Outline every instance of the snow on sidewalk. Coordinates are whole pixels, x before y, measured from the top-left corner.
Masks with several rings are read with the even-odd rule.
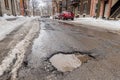
[[[4,19],[5,18],[0,19],[0,41],[4,39],[6,36],[6,35],[10,33],[21,25],[23,24],[27,21],[29,21],[33,19],[34,18],[28,18],[30,17],[25,18],[27,17],[23,17],[21,18],[16,19],[18,20],[12,21],[8,21]]]
[[[8,56],[5,57],[0,66],[0,76],[2,76],[3,75],[5,71],[9,71],[11,67],[12,64],[11,77],[12,79],[10,80],[16,80],[17,72],[17,71],[20,67],[23,61],[25,54],[26,50],[31,44],[31,40],[34,39],[35,36],[39,30],[39,25],[36,23],[30,23],[29,25],[33,26],[32,27],[28,33],[22,41],[21,41],[17,44],[16,45],[13,49],[8,52]],[[16,60],[14,64],[13,61],[15,60]]]
[[[4,14],[3,17],[5,19],[11,19],[16,18],[16,16],[10,15],[10,16],[6,14]]]
[[[77,18],[73,21],[70,22],[77,23],[93,26],[99,28],[101,28],[111,30],[120,30],[120,21],[108,20],[99,19],[91,18]]]

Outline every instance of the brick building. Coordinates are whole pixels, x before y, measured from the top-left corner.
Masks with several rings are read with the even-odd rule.
[[[90,17],[104,18],[108,18],[106,19],[111,18],[116,18],[114,19],[119,18],[120,18],[120,0],[59,0],[59,3],[56,4],[53,9],[55,9],[58,14],[59,11],[59,13],[65,10],[72,11],[75,15],[76,16],[80,15],[78,16],[80,17],[87,17],[92,16]],[[54,11],[53,13],[55,13]]]
[[[90,16],[90,12],[91,0],[73,0],[71,4],[71,5],[73,9],[72,9],[76,16],[79,15],[81,17]]]
[[[63,4],[61,3],[62,0],[52,0],[52,13],[54,15],[55,13],[60,13],[62,10],[59,9],[61,8],[61,4]],[[60,3],[61,3],[61,4]]]
[[[18,3],[19,5],[19,0],[0,0],[0,15],[2,16],[4,14],[12,15],[17,16],[15,15],[20,15],[19,8]]]
[[[57,11],[57,13],[61,13],[63,11],[72,11],[75,15],[76,17],[78,14],[82,16],[89,15],[90,13],[90,6],[91,0],[53,0],[53,13],[54,15]]]
[[[29,15],[30,15],[29,4],[30,0],[20,0],[20,14],[24,16]]]
[[[90,14],[92,17],[97,16],[95,17],[106,18],[120,18],[120,0],[92,0],[91,3],[92,3],[91,7],[91,11]]]
[[[4,15],[2,14],[12,15],[16,16],[17,15],[28,15],[29,11],[28,13],[28,8],[29,0],[0,0],[0,16]]]

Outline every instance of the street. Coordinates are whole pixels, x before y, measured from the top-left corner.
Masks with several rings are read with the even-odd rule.
[[[34,19],[33,21],[24,23],[25,24],[19,27],[8,35],[7,36],[4,40],[0,41],[0,62],[1,66],[5,66],[6,64],[6,68],[1,67],[3,72],[4,73],[0,72],[1,75],[0,80],[119,80],[120,78],[119,73],[120,75],[120,60],[119,62],[120,54],[120,39],[118,34],[103,30],[95,29],[84,27],[86,25],[73,26],[60,21],[50,19],[46,19],[42,18],[44,19]],[[77,51],[78,52],[84,52],[89,53],[96,58],[94,59],[89,60],[85,63],[84,63],[78,68],[70,72],[64,72],[57,71],[50,62],[49,60],[51,56],[58,52],[68,53],[72,54]],[[5,61],[2,63],[5,57],[9,56],[9,54],[14,54],[14,57],[11,57],[8,62],[4,65]]]

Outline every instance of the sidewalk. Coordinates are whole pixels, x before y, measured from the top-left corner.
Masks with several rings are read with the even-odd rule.
[[[27,17],[22,17],[17,19],[13,21],[8,21],[5,19],[1,17],[0,20],[0,41],[4,39],[6,36],[17,28],[24,24],[25,22],[33,20],[35,18]]]
[[[62,22],[73,25],[78,26],[85,27],[93,29],[100,29],[112,32],[120,34],[120,21],[108,20],[99,19],[91,18],[75,18],[75,20],[74,21],[68,20],[70,21],[64,21],[60,20],[60,22]]]
[[[12,15],[10,16],[6,14],[4,14],[3,17],[0,17],[0,20],[5,20],[12,21],[17,19],[17,17]]]

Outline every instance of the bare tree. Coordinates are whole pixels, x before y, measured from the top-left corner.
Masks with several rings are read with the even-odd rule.
[[[31,0],[32,7],[33,11],[33,16],[35,16],[35,13],[38,8],[39,4],[40,3],[36,0]]]
[[[50,16],[52,13],[52,0],[42,0],[46,5],[44,7],[44,11],[43,9],[44,12],[45,17],[46,16]]]

